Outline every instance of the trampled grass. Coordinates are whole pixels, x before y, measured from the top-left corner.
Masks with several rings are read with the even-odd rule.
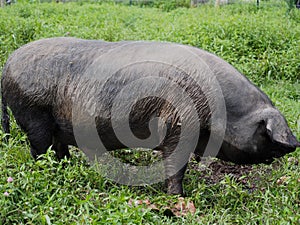
[[[5,135],[0,129],[0,224],[300,224],[300,154],[299,150],[269,165],[255,165],[243,175],[236,177],[229,173],[218,174],[218,181],[209,178],[214,176],[215,171],[205,170],[206,176],[196,163],[192,162],[186,174],[184,186],[188,200],[194,203],[196,210],[194,214],[182,215],[178,217],[167,216],[167,207],[172,208],[178,200],[178,196],[169,196],[165,194],[163,184],[141,187],[130,187],[114,183],[97,172],[94,166],[90,166],[81,152],[73,150],[71,159],[57,162],[51,150],[40,160],[36,162],[30,157],[28,141],[12,119],[9,143],[3,141]],[[259,10],[252,4],[235,4],[216,8],[210,5],[190,9],[186,8],[178,8],[169,11],[158,8],[81,2],[64,4],[48,3],[39,4],[20,3],[0,9],[0,62],[2,66],[11,52],[27,42],[46,37],[61,36],[72,36],[90,39],[101,39],[109,41],[126,40],[154,40],[175,42],[193,45],[215,53],[235,66],[266,92],[286,117],[294,133],[300,138],[300,119],[299,82],[300,66],[299,62],[300,48],[300,10],[287,13],[287,7],[284,3],[273,6],[263,2]],[[131,200],[148,200],[160,210],[153,210],[145,204],[130,204]]]

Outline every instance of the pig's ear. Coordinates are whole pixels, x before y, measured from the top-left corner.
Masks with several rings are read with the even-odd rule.
[[[292,133],[287,125],[285,121],[275,120],[273,117],[272,119],[268,119],[265,124],[266,124],[266,130],[267,134],[274,143],[281,145],[285,147],[292,148],[300,147],[300,142],[298,142],[296,138]]]

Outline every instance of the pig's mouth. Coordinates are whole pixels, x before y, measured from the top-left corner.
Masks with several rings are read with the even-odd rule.
[[[262,147],[263,151],[255,153],[250,153],[246,151],[243,151],[230,145],[226,144],[224,144],[220,150],[217,156],[217,158],[221,159],[225,161],[229,161],[238,164],[242,165],[249,164],[270,164],[277,158],[283,157],[285,155],[295,150],[294,148],[289,148],[281,146],[279,148],[277,147],[271,149],[273,150],[267,150],[267,148],[263,148]]]
[[[280,149],[272,150],[271,152],[272,156],[274,159],[277,158],[283,157],[285,155],[294,151],[295,151],[295,148],[287,147],[281,147]]]
[[[270,164],[276,159],[274,158],[267,158],[267,160],[266,158],[264,162],[261,162],[268,165]]]
[[[217,158],[222,159],[222,160],[232,162],[239,165],[259,164],[270,164],[274,161],[276,157],[270,157],[272,156],[267,157],[263,157],[260,155],[241,154],[240,154],[238,155],[240,156],[232,157],[228,157],[224,155],[218,155]]]

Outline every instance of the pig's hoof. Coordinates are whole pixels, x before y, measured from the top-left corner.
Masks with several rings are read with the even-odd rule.
[[[183,192],[183,188],[180,186],[172,186],[170,187],[169,185],[168,190],[168,192],[166,192],[170,195],[177,195],[184,196]]]

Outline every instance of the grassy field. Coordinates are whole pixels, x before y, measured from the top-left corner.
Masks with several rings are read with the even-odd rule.
[[[99,174],[93,166],[88,165],[85,156],[79,151],[72,149],[72,159],[57,162],[51,150],[42,160],[36,162],[31,158],[26,137],[12,119],[9,143],[3,141],[5,134],[0,129],[0,224],[300,224],[300,149],[278,160],[269,165],[238,166],[218,161],[214,161],[205,167],[192,161],[186,174],[184,185],[187,197],[183,200],[175,196],[167,196],[162,183],[141,187],[130,187],[114,183]],[[289,11],[286,2],[272,1],[262,1],[259,9],[252,3],[226,5],[219,8],[209,5],[204,5],[197,8],[131,6],[120,4],[81,3],[25,3],[21,1],[9,7],[0,8],[0,67],[2,67],[11,52],[24,44],[41,38],[59,36],[71,36],[89,39],[100,39],[109,41],[126,40],[155,40],[175,42],[196,46],[214,53],[231,63],[268,94],[274,103],[286,117],[294,133],[300,139],[300,38],[300,10],[293,9]]]

